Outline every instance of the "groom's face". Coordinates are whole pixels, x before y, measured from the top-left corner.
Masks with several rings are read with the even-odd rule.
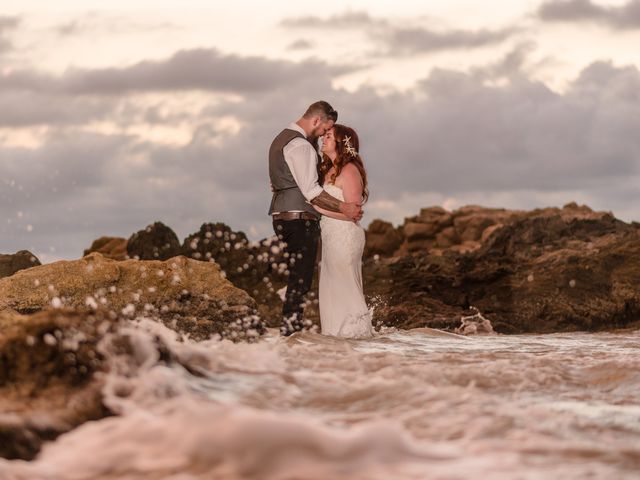
[[[312,137],[317,138],[321,137],[329,130],[333,127],[334,123],[332,119],[320,117],[315,117],[318,119],[314,123],[318,124],[314,128],[312,132]]]

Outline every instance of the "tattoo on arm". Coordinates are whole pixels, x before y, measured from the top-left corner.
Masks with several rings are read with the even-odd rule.
[[[340,213],[340,200],[332,196],[325,191],[324,191],[313,199],[311,201],[312,204],[329,211]]]

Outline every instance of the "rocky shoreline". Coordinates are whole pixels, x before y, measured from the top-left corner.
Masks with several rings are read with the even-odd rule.
[[[501,333],[539,333],[622,328],[640,320],[640,296],[636,286],[640,282],[639,224],[622,222],[609,214],[571,203],[562,207],[523,211],[467,206],[450,212],[440,207],[425,208],[396,227],[382,220],[373,220],[367,230],[363,271],[366,295],[374,308],[375,324],[401,328],[430,327],[457,330],[462,320],[477,309]],[[27,250],[13,255],[0,255],[0,311],[9,310],[28,315],[56,305],[71,307],[107,306],[118,314],[147,314],[201,339],[214,334],[231,336],[231,329],[222,326],[252,317],[251,326],[259,336],[265,326],[278,326],[281,301],[278,291],[285,286],[287,271],[282,245],[274,237],[251,243],[244,233],[221,223],[207,223],[180,242],[175,232],[159,221],[127,238],[99,237],[79,260],[43,265]],[[311,301],[306,316],[318,323],[316,303]],[[234,336],[241,339],[243,332],[237,331]]]
[[[378,313],[384,323],[404,328],[423,326],[450,329],[456,328],[460,317],[471,307],[477,308],[498,333],[544,333],[603,330],[639,326],[640,316],[640,229],[638,224],[625,224],[607,213],[598,213],[570,205],[562,209],[547,209],[514,216],[496,228],[476,247],[466,253],[456,249],[424,251],[367,261],[365,280],[372,294],[387,299]]]
[[[0,258],[0,457],[33,459],[42,443],[86,421],[112,414],[100,397],[102,374],[106,367],[98,346],[106,333],[137,317],[151,318],[198,341],[216,336],[237,341],[256,341],[269,326],[278,326],[281,301],[277,291],[285,285],[286,271],[282,247],[274,237],[251,243],[244,234],[221,223],[206,223],[182,242],[170,228],[158,221],[128,238],[104,237],[96,240],[81,259],[43,265],[27,250]],[[504,334],[607,330],[640,327],[640,223],[624,223],[606,212],[595,212],[587,207],[570,204],[560,208],[520,211],[469,206],[450,212],[438,207],[426,208],[397,227],[375,219],[368,228],[363,271],[366,295],[373,306],[375,325],[401,328],[431,327],[466,334],[499,332]],[[318,323],[317,302],[310,301],[306,316]]]

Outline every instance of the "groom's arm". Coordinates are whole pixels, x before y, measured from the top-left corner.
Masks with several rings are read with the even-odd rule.
[[[332,196],[323,190],[323,192],[315,198],[311,200],[311,204],[325,210],[332,212],[341,214],[355,221],[359,221],[362,218],[363,214],[360,204],[356,203],[349,203],[343,202]]]
[[[299,139],[293,139],[283,150],[285,160],[295,180],[303,195],[307,200],[311,204],[332,212],[341,213],[355,220],[359,220],[363,214],[359,205],[352,203],[345,203],[327,193],[318,183],[318,178],[316,164],[317,157],[314,149],[310,143],[305,140]]]
[[[357,222],[362,218],[363,212],[360,204],[355,202],[349,203],[341,201],[330,195],[325,190],[315,198],[310,201],[311,204],[324,210],[335,213]],[[342,218],[331,215],[329,215],[335,218]]]
[[[317,197],[311,199],[310,203],[323,209],[337,213],[341,212],[340,208],[340,204],[343,203],[338,199],[332,196],[323,190]]]

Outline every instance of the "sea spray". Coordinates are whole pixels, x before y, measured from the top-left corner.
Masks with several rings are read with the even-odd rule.
[[[85,424],[45,446],[38,459],[31,463],[0,461],[0,477],[14,480],[206,478],[239,479],[349,479],[500,478],[634,478],[640,465],[640,430],[637,419],[640,390],[640,361],[634,353],[640,345],[640,333],[507,336],[463,336],[427,329],[382,332],[369,341],[349,341],[308,333],[280,339],[272,329],[264,340],[251,344],[217,340],[194,342],[151,320],[140,319],[106,335],[99,348],[109,365],[103,390],[104,401],[117,415]]]

